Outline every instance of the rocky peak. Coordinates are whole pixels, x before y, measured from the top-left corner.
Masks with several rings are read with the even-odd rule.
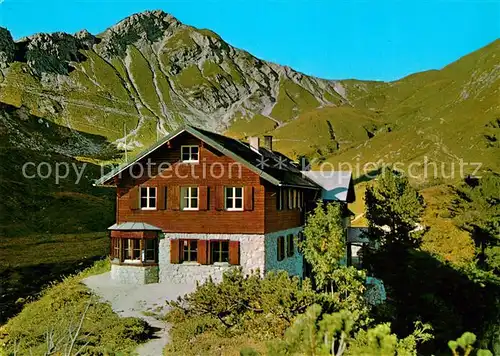
[[[69,73],[71,61],[77,62],[82,60],[82,56],[78,51],[84,47],[77,38],[69,34],[61,32],[57,32],[52,34],[42,33],[36,34],[32,36],[24,38],[19,42],[20,51],[25,51],[24,56],[27,63],[34,72],[38,75],[45,73],[52,73],[65,75]]]
[[[84,29],[78,32],[76,32],[74,36],[79,40],[80,44],[86,48],[86,49],[90,49],[94,46],[93,45],[99,42],[97,38],[91,34],[91,33]]]
[[[102,42],[99,49],[100,54],[109,59],[115,56],[124,56],[128,45],[137,43],[143,41],[151,43],[161,40],[165,35],[166,32],[171,32],[182,25],[175,17],[160,10],[148,11],[130,16],[111,27],[102,34]]]
[[[0,69],[6,68],[8,64],[14,60],[16,47],[15,43],[10,33],[7,29],[0,27]]]

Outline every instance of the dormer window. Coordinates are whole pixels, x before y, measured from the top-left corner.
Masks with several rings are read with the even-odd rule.
[[[140,192],[140,206],[142,210],[155,210],[157,206],[157,197],[156,193],[157,193],[156,187],[141,187]]]
[[[187,145],[185,146],[181,146],[181,161],[190,163],[199,162],[199,147],[195,145]]]

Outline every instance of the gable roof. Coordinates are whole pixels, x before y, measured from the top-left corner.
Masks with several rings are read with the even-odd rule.
[[[121,165],[102,177],[93,184],[97,186],[108,186],[110,180],[153,152],[183,132],[187,132],[229,157],[242,164],[272,184],[279,186],[292,186],[310,189],[320,189],[316,183],[305,177],[289,158],[275,151],[268,150],[267,148],[260,147],[258,152],[254,151],[249,144],[235,139],[218,134],[199,128],[187,125],[166,136],[154,145],[142,152],[132,161]]]
[[[352,192],[351,182],[352,184],[352,174],[348,171],[302,171],[303,175],[307,177],[321,187],[322,187],[322,199],[329,201],[347,201],[351,200],[349,193],[350,189]]]
[[[142,222],[125,222],[123,223],[117,223],[109,227],[108,230],[119,231],[162,231],[162,229],[158,227]]]

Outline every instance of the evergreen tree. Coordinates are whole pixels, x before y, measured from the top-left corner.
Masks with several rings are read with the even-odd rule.
[[[407,177],[394,170],[384,169],[374,185],[368,187],[366,191],[365,202],[366,200],[366,216],[369,222],[369,233],[370,237],[388,246],[414,247],[419,245],[424,229],[419,223],[423,214],[424,206],[423,197],[411,186]]]
[[[346,240],[345,229],[343,225],[341,205],[335,204],[328,204],[325,206],[320,202],[312,213],[308,217],[306,225],[304,229],[304,239],[299,245],[305,259],[312,267],[313,274],[318,287],[333,293],[333,282],[332,275],[333,271],[339,267],[346,254]]]
[[[470,232],[475,242],[478,252],[479,263],[480,267],[493,271],[498,274],[500,273],[500,174],[489,173],[477,181],[471,180],[465,185],[457,189],[458,197],[455,201],[456,219],[460,226]]]

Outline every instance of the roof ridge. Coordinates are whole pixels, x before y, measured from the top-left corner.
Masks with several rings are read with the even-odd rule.
[[[93,185],[103,185],[117,175],[121,173],[162,146],[167,142],[182,133],[187,132],[202,141],[213,147],[225,155],[237,161],[267,181],[277,186],[299,186],[311,189],[319,189],[318,185],[310,179],[304,179],[299,169],[291,164],[292,160],[287,156],[279,152],[266,149],[268,153],[266,159],[256,157],[257,154],[263,156],[261,152],[257,153],[251,150],[250,146],[240,140],[191,125],[185,124],[136,156],[133,161],[124,163],[96,181]],[[273,166],[265,165],[268,159],[275,161]],[[241,148],[233,146],[237,143]]]

